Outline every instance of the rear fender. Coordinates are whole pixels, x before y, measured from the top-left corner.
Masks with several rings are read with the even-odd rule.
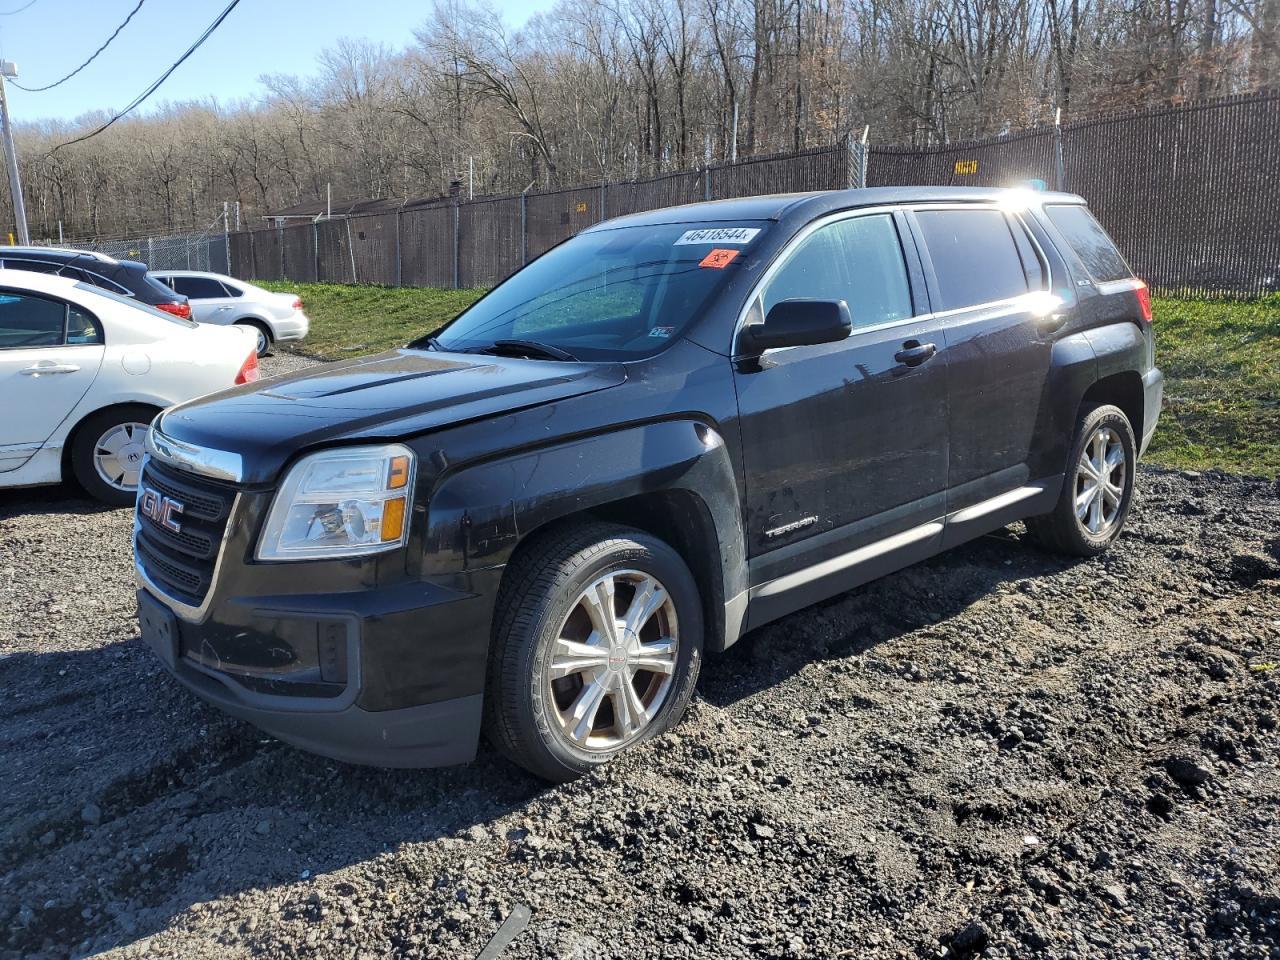
[[[432,577],[505,565],[521,542],[548,525],[577,516],[606,516],[623,523],[628,521],[627,501],[679,492],[683,502],[695,501],[700,506],[670,520],[702,527],[683,546],[699,550],[699,556],[685,558],[713,582],[703,584],[718,609],[709,623],[709,647],[719,649],[738,638],[747,587],[745,553],[738,489],[730,455],[717,429],[698,420],[673,420],[646,424],[537,449],[459,469],[438,482],[428,504],[421,575]],[[638,515],[634,524],[646,525]]]
[[[1036,435],[1039,439],[1034,461],[1029,465],[1032,479],[1060,476],[1063,472],[1072,439],[1081,398],[1097,378],[1097,360],[1086,332],[1079,332],[1062,337],[1053,344],[1050,363]]]

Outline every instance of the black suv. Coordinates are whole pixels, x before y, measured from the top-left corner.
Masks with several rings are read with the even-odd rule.
[[[205,699],[301,747],[344,760],[408,767],[469,760],[482,732],[517,762],[550,780],[568,779],[676,723],[689,701],[704,652],[721,651],[757,626],[1020,519],[1049,548],[1089,557],[1116,539],[1131,503],[1136,462],[1157,424],[1163,379],[1154,365],[1149,296],[1078,196],[976,189],[904,188],[761,197],[658,210],[601,223],[559,246],[507,279],[437,333],[402,349],[246,386],[169,409],[152,426],[134,526],[141,633],[173,673]]]
[[[185,319],[190,319],[191,312],[188,300],[150,274],[146,265],[140,262],[115,259],[105,254],[89,251],[47,247],[0,247],[0,268],[5,268],[68,276],[123,296],[131,297],[143,303]]]

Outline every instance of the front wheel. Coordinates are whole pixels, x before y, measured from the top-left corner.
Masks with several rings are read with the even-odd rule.
[[[145,436],[157,409],[137,404],[129,404],[102,410],[88,417],[75,432],[70,451],[70,464],[77,481],[88,494],[109,505],[119,507],[132,505],[135,499],[144,451]]]
[[[486,697],[486,729],[489,739],[512,760],[544,779],[561,782],[578,777],[627,748],[664,732],[680,720],[692,695],[702,656],[703,624],[700,599],[694,579],[680,556],[663,541],[639,531],[594,522],[549,535],[527,549],[508,569],[496,609],[494,645]]]
[[[1137,454],[1132,428],[1125,414],[1116,406],[1103,404],[1084,408],[1078,422],[1062,493],[1052,512],[1027,520],[1029,531],[1047,548],[1070,555],[1089,557],[1100,555],[1118,537],[1127,517],[1132,500]]]

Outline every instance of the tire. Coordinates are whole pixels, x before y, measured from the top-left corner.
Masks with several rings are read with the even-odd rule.
[[[257,337],[257,346],[256,351],[259,358],[267,355],[270,351],[274,342],[270,331],[267,326],[259,321],[249,320],[236,321],[236,325],[252,328],[255,332]]]
[[[511,760],[543,779],[562,783],[589,772],[622,750],[663,733],[680,720],[693,693],[703,653],[703,617],[698,589],[688,567],[670,546],[647,533],[602,523],[585,523],[545,535],[525,549],[508,568],[498,599],[485,701],[485,730],[490,741]],[[611,601],[615,620],[634,611],[641,631],[620,630],[614,644],[601,639],[599,612]],[[662,669],[645,670],[641,663],[652,663]],[[646,589],[655,582],[663,593]],[[651,606],[647,619],[638,615]]]
[[[1131,506],[1137,456],[1133,430],[1125,414],[1117,406],[1102,404],[1083,407],[1077,426],[1061,495],[1052,512],[1027,520],[1028,531],[1047,549],[1072,556],[1093,557],[1102,554],[1120,534]],[[1109,485],[1088,498],[1089,482],[1096,474],[1099,451],[1103,452],[1103,472]]]
[[[158,411],[155,407],[138,404],[128,404],[105,409],[89,416],[77,427],[70,446],[70,465],[77,482],[92,497],[113,507],[132,506],[136,497],[137,472],[141,469],[142,446],[147,428]]]

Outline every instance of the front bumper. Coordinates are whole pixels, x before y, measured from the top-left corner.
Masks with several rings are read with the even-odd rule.
[[[458,678],[422,668],[431,655],[405,659],[404,641],[421,648],[431,644],[422,624],[448,624],[454,617],[440,608],[446,598],[429,588],[410,603],[409,590],[373,591],[352,595],[235,598],[211,608],[203,623],[179,617],[171,601],[140,572],[138,603],[142,637],[173,676],[206,702],[300,748],[341,761],[389,767],[426,767],[464,763],[474,758],[480,733],[482,692]],[[401,680],[389,698],[389,676]]]

